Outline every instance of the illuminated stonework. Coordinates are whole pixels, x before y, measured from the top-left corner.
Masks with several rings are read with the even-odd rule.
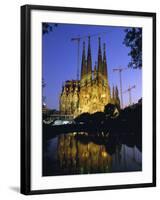
[[[85,112],[92,113],[100,111],[104,111],[105,104],[112,103],[119,105],[120,105],[119,97],[118,93],[118,89],[117,87],[113,87],[112,93],[112,97],[111,95],[110,88],[108,80],[108,73],[107,69],[106,52],[105,50],[106,48],[104,43],[103,48],[103,57],[101,51],[101,46],[100,37],[99,39],[98,60],[99,61],[95,63],[94,70],[92,70],[92,61],[91,54],[90,37],[88,40],[88,49],[87,58],[86,60],[85,49],[85,42],[83,42],[82,62],[81,65],[81,79],[79,80],[70,80],[66,81],[64,85],[62,87],[62,91],[60,97],[60,110],[62,114],[72,114],[75,116]]]

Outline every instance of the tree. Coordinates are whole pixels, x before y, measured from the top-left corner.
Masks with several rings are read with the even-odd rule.
[[[87,113],[83,113],[78,116],[74,119],[76,123],[85,122],[83,123],[88,123],[89,122],[91,118],[89,113],[85,112]]]
[[[119,116],[119,110],[117,106],[117,105],[111,103],[107,103],[109,104],[105,105],[104,112],[107,119],[111,118],[115,118]]]
[[[99,124],[105,120],[105,116],[104,112],[96,112],[91,115],[91,119],[94,124]]]
[[[46,84],[44,80],[44,78],[42,78],[42,88],[45,88]]]
[[[59,26],[57,25],[59,24],[55,24],[54,23],[52,27],[52,25],[48,23],[43,23],[42,26],[42,32],[44,36],[44,34],[48,34],[48,33],[53,31],[53,27],[54,26],[55,27]]]
[[[137,68],[141,69],[142,67],[142,28],[127,28],[129,29],[125,29],[126,34],[124,39],[123,44],[127,45],[126,46],[130,48],[130,51],[128,55],[131,56],[131,61],[129,62],[128,67],[130,67],[134,69],[138,69]]]
[[[46,85],[46,84],[43,78],[42,79],[42,88],[44,89]],[[46,98],[43,94],[42,99],[42,101],[43,105],[44,105]]]

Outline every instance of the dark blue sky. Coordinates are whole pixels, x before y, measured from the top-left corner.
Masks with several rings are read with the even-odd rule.
[[[61,92],[62,83],[66,80],[76,79],[77,69],[77,43],[71,42],[71,38],[79,36],[84,36],[98,34],[103,33],[99,35],[101,38],[101,48],[104,42],[106,43],[106,52],[108,67],[108,74],[110,87],[112,88],[113,85],[117,85],[119,88],[119,75],[117,72],[113,72],[113,68],[116,68],[120,66],[126,68],[130,59],[128,55],[129,50],[123,43],[125,35],[124,31],[126,27],[97,26],[84,25],[66,24],[58,24],[57,28],[53,26],[53,31],[43,35],[42,41],[43,67],[43,76],[46,86],[43,91],[43,95],[46,96],[46,101],[48,108],[59,109],[59,96]],[[142,97],[142,71],[138,69],[131,69],[129,68],[122,73],[123,83],[123,92],[127,89],[129,85],[131,86],[135,84],[136,88],[132,90],[132,101],[136,103],[138,99]],[[93,64],[97,61],[98,53],[98,36],[96,36],[91,38],[91,42],[92,64]],[[124,105],[128,105],[129,102],[128,93],[124,93],[123,96]],[[80,60],[79,62],[81,66],[82,42],[86,40],[86,53],[87,51],[87,38],[82,40],[80,44]]]

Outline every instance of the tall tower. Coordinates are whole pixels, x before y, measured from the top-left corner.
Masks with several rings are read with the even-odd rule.
[[[115,89],[113,85],[112,92],[112,99],[115,99]]]
[[[118,108],[120,108],[120,103],[119,94],[118,87],[117,86],[113,86],[112,90],[112,94],[111,103],[117,105]]]
[[[93,77],[94,81],[97,81],[97,62],[95,62],[93,74]]]
[[[104,77],[108,80],[108,71],[107,67],[106,54],[106,46],[104,42],[103,47],[103,73]]]
[[[85,42],[83,42],[83,48],[82,55],[81,70],[81,76],[80,85],[82,86],[86,85],[87,79],[87,63],[86,59],[85,46]]]
[[[116,101],[115,99],[116,102],[115,103],[118,107],[120,110],[120,103],[119,94],[118,87],[116,85],[115,91],[115,95]]]
[[[87,61],[87,82],[90,83],[91,83],[92,79],[92,63],[91,52],[90,39],[90,35],[88,38],[88,46]]]
[[[103,71],[102,66],[103,68],[102,63],[102,59],[101,46],[101,40],[99,36],[98,40],[99,44],[98,51],[98,73],[101,74],[102,74]]]
[[[86,64],[86,60],[85,49],[85,42],[83,42],[83,49],[82,56],[81,69],[81,79],[83,79],[87,72]]]

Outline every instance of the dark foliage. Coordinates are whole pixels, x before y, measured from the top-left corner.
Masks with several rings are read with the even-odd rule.
[[[131,49],[130,50],[130,51],[128,55],[131,57],[131,61],[129,62],[128,67],[130,67],[134,69],[138,69],[137,68],[141,69],[142,67],[142,28],[130,28],[125,30],[126,33],[123,43],[124,44]]]
[[[48,34],[48,33],[53,31],[53,27],[57,27],[59,25],[57,24],[52,25],[48,23],[43,23],[42,26],[42,32],[44,36],[44,34]]]
[[[119,114],[119,107],[118,109],[117,105],[109,103],[109,104],[106,105],[104,109],[104,111],[106,118],[115,118],[117,115],[117,111]]]
[[[90,120],[91,118],[89,113],[83,113],[74,119],[75,121],[75,122],[79,123],[82,122],[86,123],[90,122]]]
[[[45,88],[46,84],[43,78],[42,79],[42,88]]]
[[[97,113],[93,113],[91,116],[91,121],[97,124],[98,124],[104,121],[105,119],[105,114],[102,112],[95,112]]]
[[[98,131],[99,132],[101,130],[102,126],[103,123],[104,125],[105,118],[105,114],[102,112],[96,112],[92,114],[91,115],[90,120],[93,128],[94,126],[95,128],[96,133]]]
[[[46,85],[46,84],[43,78],[42,79],[42,88],[44,89]],[[43,94],[42,99],[43,104],[46,100],[46,98]]]

